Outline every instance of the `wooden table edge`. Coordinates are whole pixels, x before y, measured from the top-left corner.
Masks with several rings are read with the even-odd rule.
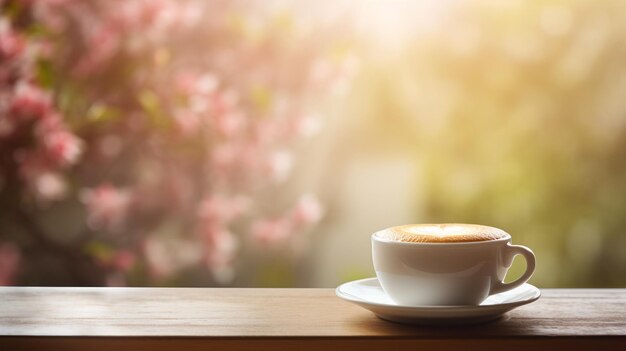
[[[626,350],[626,336],[599,336],[572,336],[564,337],[538,336],[530,337],[448,338],[375,337],[323,336],[286,336],[209,337],[193,336],[184,337],[178,336],[12,336],[0,336],[0,349],[19,351],[24,350],[32,350],[55,349],[67,351],[80,350],[106,351],[145,350],[183,349],[187,351],[200,351],[208,348],[227,351],[256,349],[261,350],[304,350],[339,349],[348,351],[355,350],[363,351],[392,349],[395,351],[414,350],[418,347],[429,350],[439,350],[462,349],[467,351],[478,350],[501,350],[556,349],[579,350]]]

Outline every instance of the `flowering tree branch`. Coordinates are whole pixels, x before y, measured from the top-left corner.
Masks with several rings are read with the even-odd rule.
[[[294,166],[297,147],[319,130],[320,120],[312,105],[329,86],[345,84],[355,65],[341,45],[321,39],[318,31],[301,29],[287,12],[269,12],[264,8],[244,8],[237,4],[221,3],[208,5],[202,1],[136,0],[123,2],[62,0],[0,3],[3,10],[0,20],[0,176],[0,201],[40,247],[66,261],[78,283],[106,281],[109,285],[163,283],[185,270],[199,267],[210,273],[214,283],[229,284],[237,274],[237,257],[248,250],[268,250],[286,245],[321,219],[324,210],[313,194],[304,194],[294,200],[280,193]],[[62,201],[84,207],[85,212],[75,212],[88,228],[74,245],[66,246],[53,240],[37,221],[38,211],[26,211],[23,206],[44,210]],[[0,232],[0,245],[11,240]],[[86,277],[82,267],[94,274],[94,278]],[[9,252],[20,251],[13,243]]]

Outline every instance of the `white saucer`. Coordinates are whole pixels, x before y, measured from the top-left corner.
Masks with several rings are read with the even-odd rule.
[[[380,285],[377,278],[369,278],[345,283],[336,288],[336,296],[365,308],[371,311],[383,319],[395,322],[414,324],[469,324],[489,321],[497,319],[507,312],[517,307],[533,302],[540,297],[540,290],[531,284],[526,284],[511,290],[490,296],[478,306],[410,306],[398,305],[389,298]]]

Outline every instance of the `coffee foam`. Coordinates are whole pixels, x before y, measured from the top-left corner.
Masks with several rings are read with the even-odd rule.
[[[486,226],[470,224],[464,224],[450,223],[448,224],[414,224],[398,226],[385,229],[376,233],[377,237],[384,240],[405,242],[422,243],[442,243],[465,242],[485,241],[501,239],[509,236],[506,232],[497,228]]]

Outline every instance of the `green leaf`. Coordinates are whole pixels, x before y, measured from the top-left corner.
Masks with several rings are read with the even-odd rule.
[[[250,98],[254,107],[260,111],[260,112],[264,113],[269,111],[271,107],[273,102],[273,98],[271,90],[264,86],[258,85],[251,88],[250,94]]]
[[[113,108],[103,104],[94,104],[87,110],[87,119],[91,122],[102,122],[109,121],[115,119],[119,117],[119,111]]]
[[[158,95],[154,92],[150,90],[144,90],[139,93],[138,100],[144,111],[149,118],[153,125],[158,128],[163,129],[170,127],[171,121],[163,112]]]
[[[84,246],[84,251],[95,258],[100,261],[104,261],[105,262],[111,259],[114,253],[114,249],[108,245],[102,242],[98,241],[91,241]]]
[[[26,30],[26,34],[30,37],[43,37],[47,35],[48,35],[48,33],[47,28],[43,25],[39,23],[33,23],[33,24],[29,26]]]
[[[36,77],[39,84],[46,88],[51,88],[54,83],[54,74],[52,66],[50,62],[46,60],[39,60],[37,63],[37,70]]]

